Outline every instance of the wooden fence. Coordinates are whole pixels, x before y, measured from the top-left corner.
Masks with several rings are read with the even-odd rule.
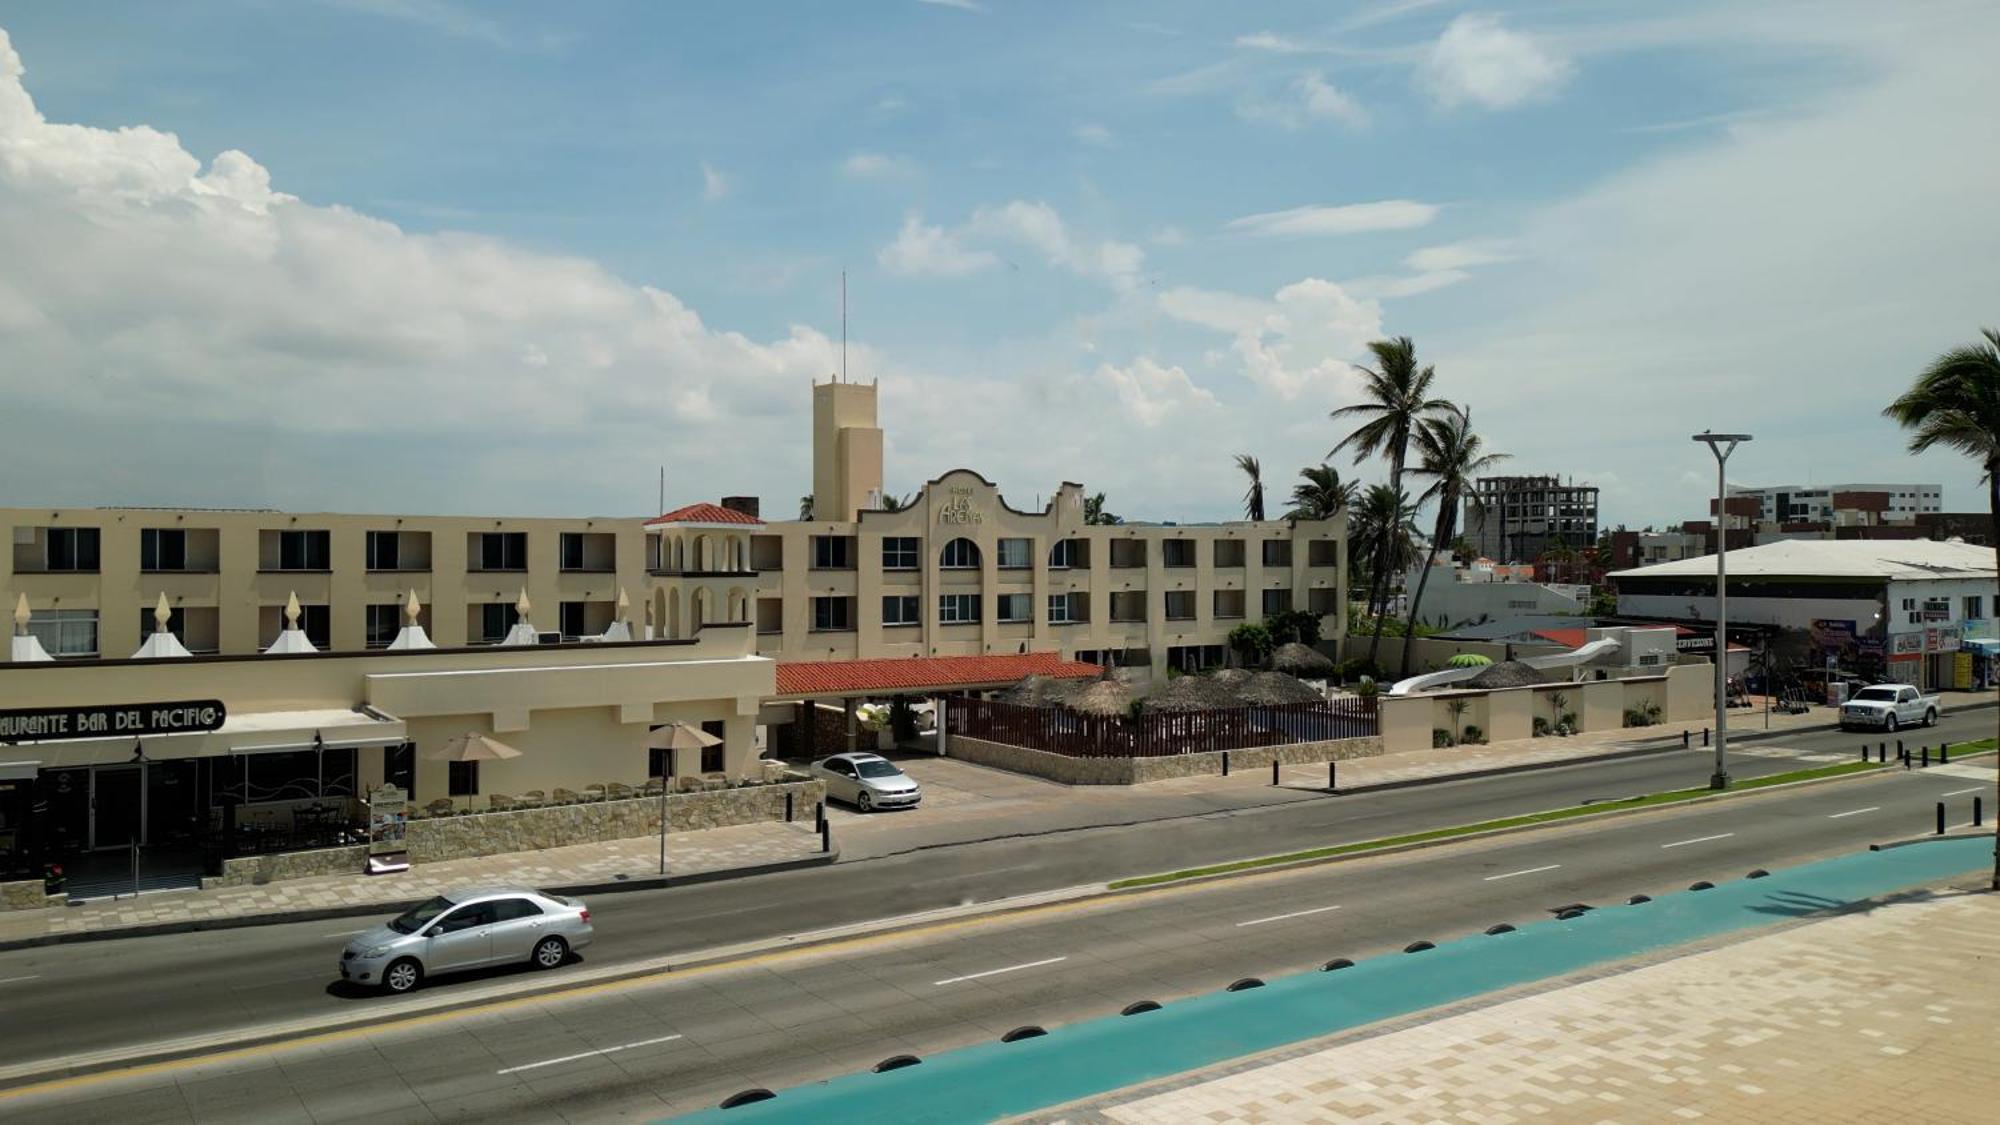
[[[1372,697],[1294,704],[1241,707],[1109,717],[1088,716],[1057,707],[1040,707],[977,699],[952,699],[946,708],[947,733],[1076,757],[1159,757],[1296,743],[1374,736],[1379,733],[1376,702]]]

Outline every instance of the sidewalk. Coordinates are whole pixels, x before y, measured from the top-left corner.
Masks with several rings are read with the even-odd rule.
[[[1134,1089],[1024,1120],[1072,1123],[1290,1122],[1299,1120],[1545,1122],[1712,1120],[1778,1122],[1985,1121],[2000,1102],[2000,1077],[1988,1045],[2000,1031],[2000,974],[1990,967],[1992,935],[2000,931],[2000,894],[1947,890],[1589,979],[1568,982],[1454,1014],[1431,1012]]]
[[[372,877],[358,873],[216,889],[160,892],[40,910],[0,912],[0,946],[77,938],[82,935],[158,927],[187,930],[263,916],[320,913],[327,917],[378,907],[384,912],[453,888],[485,884],[520,884],[544,888],[577,887],[633,880],[639,885],[658,878],[658,837],[643,837],[532,852],[416,865],[405,873]],[[670,875],[680,878],[826,860],[810,824],[769,822],[671,834],[667,840]]]

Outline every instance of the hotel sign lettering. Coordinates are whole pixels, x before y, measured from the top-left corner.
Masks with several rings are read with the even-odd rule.
[[[226,719],[226,706],[219,700],[196,700],[101,706],[38,708],[0,711],[0,742],[49,741],[215,731]]]
[[[953,487],[938,508],[938,522],[942,524],[954,524],[967,525],[983,523],[983,513],[973,509],[971,505],[972,488],[966,487]]]

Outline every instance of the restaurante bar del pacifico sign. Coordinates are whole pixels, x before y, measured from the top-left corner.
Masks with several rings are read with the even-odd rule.
[[[218,699],[93,706],[32,708],[0,711],[0,743],[32,741],[52,741],[125,736],[133,737],[218,730],[226,719],[226,708]]]

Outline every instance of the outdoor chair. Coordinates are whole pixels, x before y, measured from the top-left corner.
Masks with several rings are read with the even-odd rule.
[[[577,803],[580,799],[579,795],[575,792],[567,789],[558,787],[552,791],[553,802],[557,804],[570,804]]]
[[[607,800],[619,800],[632,798],[635,794],[633,787],[627,784],[614,782],[605,784],[605,795]]]
[[[531,790],[522,794],[520,801],[524,807],[537,807],[547,802],[547,794],[541,790]]]
[[[490,811],[507,811],[517,807],[515,800],[511,797],[499,794],[493,794],[488,797]]]
[[[593,783],[586,786],[583,792],[583,799],[591,801],[600,801],[606,799],[606,786],[602,783]]]
[[[643,795],[651,797],[658,797],[665,788],[665,778],[651,778],[643,783],[642,790]]]
[[[449,798],[440,798],[428,803],[425,808],[426,813],[431,816],[445,816],[452,815],[455,810],[455,802]]]

